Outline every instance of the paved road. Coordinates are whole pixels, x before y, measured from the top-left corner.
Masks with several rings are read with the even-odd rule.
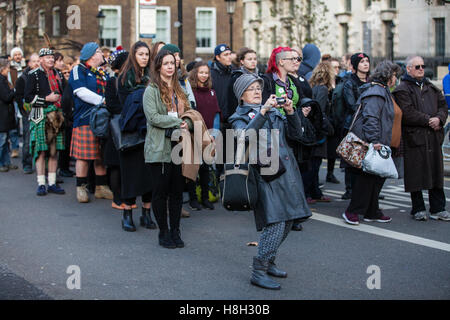
[[[247,246],[249,241],[259,241],[252,215],[248,213],[232,213],[219,208],[213,211],[192,212],[190,218],[182,219],[182,236],[186,243],[186,248],[170,250],[160,247],[157,242],[157,231],[140,228],[134,233],[123,232],[120,227],[121,213],[111,208],[108,200],[95,200],[88,204],[79,204],[75,197],[75,178],[66,178],[63,186],[67,192],[65,196],[51,195],[41,198],[35,197],[36,184],[34,175],[25,175],[19,170],[0,174],[0,285],[1,299],[225,299],[450,299],[450,223],[437,221],[415,222],[409,216],[409,196],[401,191],[402,181],[388,181],[382,193],[387,197],[381,203],[385,212],[394,219],[390,224],[361,223],[358,227],[345,226],[340,216],[349,201],[340,201],[343,185],[324,184],[323,191],[334,198],[333,203],[312,205],[313,217],[304,224],[304,231],[291,233],[279,251],[278,265],[287,271],[290,277],[281,280],[282,291],[267,291],[250,285],[251,261],[258,248]],[[74,275],[67,267],[77,265],[81,271],[80,282],[81,289],[68,289],[66,280]],[[380,289],[368,289],[367,280],[377,275],[369,266],[375,266],[380,272]],[[342,174],[337,168],[336,175],[343,182]],[[322,170],[321,181],[326,173]]]

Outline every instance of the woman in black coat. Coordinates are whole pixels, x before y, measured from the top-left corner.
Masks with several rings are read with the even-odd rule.
[[[15,111],[13,103],[15,93],[13,89],[11,89],[7,79],[7,76],[10,70],[10,65],[8,59],[0,59],[0,172],[6,172],[12,169],[17,169],[18,167],[11,164],[8,145],[8,132],[16,128]]]
[[[132,217],[132,208],[136,203],[136,197],[142,196],[142,215],[140,219],[140,225],[150,229],[156,229],[156,224],[152,221],[151,214],[151,201],[152,197],[151,172],[149,166],[145,164],[144,151],[144,143],[140,146],[134,149],[119,152],[121,176],[121,196],[125,205],[122,223],[122,228],[126,231],[136,231]],[[139,90],[143,92],[149,82],[150,50],[146,43],[138,41],[131,48],[130,53],[122,69],[118,79],[118,96],[122,107],[124,108],[129,96]],[[137,127],[133,128],[127,128],[127,131],[132,130],[138,130],[142,129],[146,131],[146,119],[143,110],[136,110],[135,117],[137,120]]]

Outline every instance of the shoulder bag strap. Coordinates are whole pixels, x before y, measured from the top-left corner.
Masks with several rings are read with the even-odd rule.
[[[360,110],[362,105],[362,103],[361,103],[358,108],[354,116],[352,121],[351,126],[350,126],[348,131],[350,132],[353,127],[354,124]]]

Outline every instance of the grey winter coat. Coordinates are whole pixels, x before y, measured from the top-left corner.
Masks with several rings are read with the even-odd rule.
[[[380,143],[384,145],[390,146],[392,135],[392,129],[394,117],[394,108],[390,92],[388,88],[375,83],[369,83],[362,86],[360,89],[362,92],[358,102],[362,104],[360,112],[351,131],[364,141],[375,144]]]
[[[277,109],[272,109],[267,112],[265,116],[259,113],[261,106],[254,106],[244,105],[237,108],[235,113],[228,120],[234,129],[255,129],[259,135],[259,129],[269,129],[268,117],[270,117],[273,129],[278,129],[280,133],[279,140],[279,154],[280,160],[286,169],[286,172],[276,179],[270,182],[263,180],[259,174],[256,174],[258,189],[258,204],[254,212],[255,221],[257,230],[260,231],[266,226],[270,224],[301,218],[306,218],[312,215],[307,203],[304,191],[301,175],[292,149],[288,146],[287,141],[289,139],[297,141],[302,134],[301,122],[296,113],[284,117]]]

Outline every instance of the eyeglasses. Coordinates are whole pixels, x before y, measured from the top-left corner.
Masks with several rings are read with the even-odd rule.
[[[425,69],[426,66],[424,65],[417,65],[413,67],[417,70],[419,70],[420,68]]]
[[[255,91],[253,92],[260,91],[261,93],[262,89],[261,87],[257,87],[253,88],[250,88],[244,91]]]
[[[291,60],[293,62],[298,61],[296,62],[301,62],[303,60],[302,57],[294,57],[290,58],[285,58],[281,60]]]
[[[70,74],[70,71],[67,71],[62,73],[65,74],[63,75]]]

